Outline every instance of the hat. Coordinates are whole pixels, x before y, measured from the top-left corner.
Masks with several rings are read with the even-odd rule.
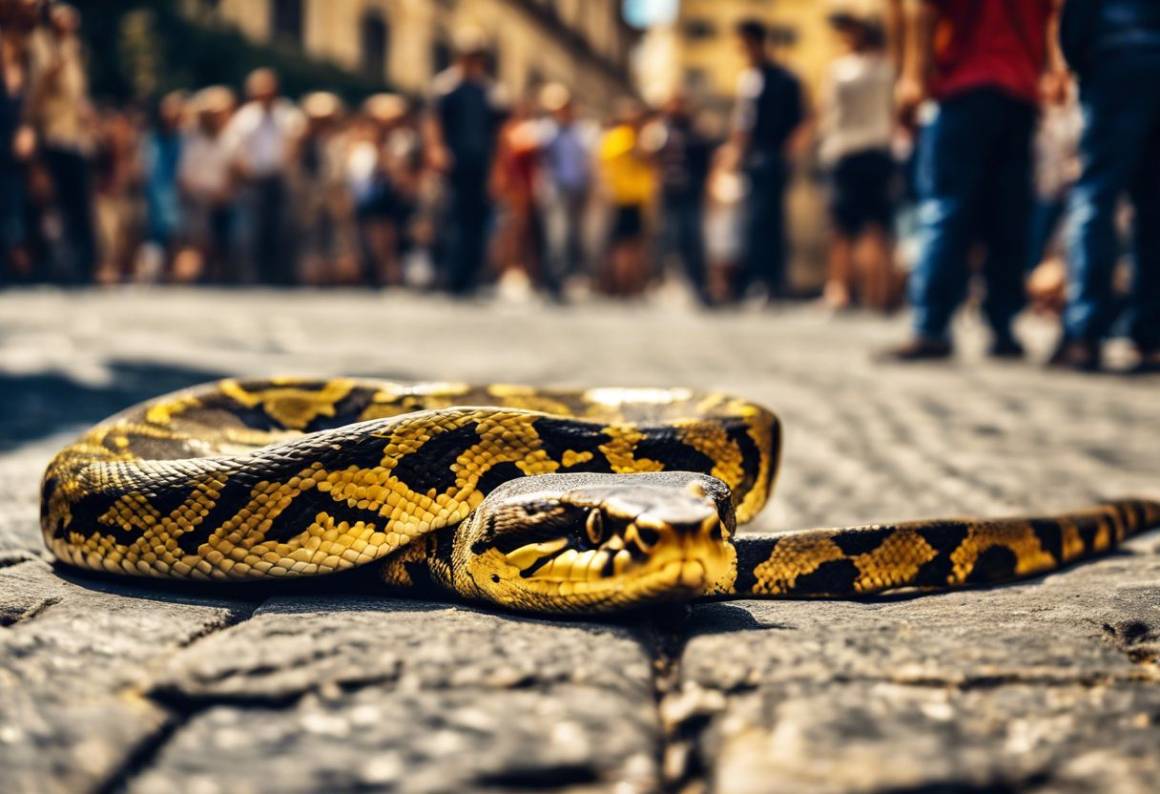
[[[465,26],[455,31],[453,38],[453,45],[458,55],[476,55],[485,53],[488,48],[487,36],[479,27]]]
[[[378,123],[392,123],[405,116],[408,111],[408,104],[406,99],[400,95],[388,93],[380,93],[367,97],[362,106],[362,112]]]
[[[556,112],[561,110],[568,106],[572,100],[572,96],[570,91],[567,87],[560,83],[549,83],[542,88],[539,93],[539,101],[544,110],[551,112]]]
[[[191,104],[193,111],[200,113],[218,113],[231,111],[235,104],[235,94],[230,88],[220,85],[205,87],[192,96]]]
[[[332,118],[341,114],[343,109],[342,100],[332,92],[322,91],[316,91],[305,95],[300,102],[301,110],[308,118],[318,120]]]

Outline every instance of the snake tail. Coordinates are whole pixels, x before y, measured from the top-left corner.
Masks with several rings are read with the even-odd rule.
[[[805,530],[769,535],[742,535],[736,538],[737,572],[732,585],[722,596],[779,597],[849,597],[905,588],[932,590],[997,583],[1035,576],[1107,552],[1132,535],[1160,526],[1160,502],[1138,499],[1118,499],[1077,511],[1051,516],[986,519],[968,518],[939,519],[855,527]]]

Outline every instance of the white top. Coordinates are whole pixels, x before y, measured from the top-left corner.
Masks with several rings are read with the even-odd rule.
[[[180,184],[198,198],[213,199],[224,197],[230,185],[231,157],[224,134],[212,138],[200,129],[195,129],[187,134],[183,142],[178,173]]]
[[[74,36],[61,41],[50,31],[40,28],[29,37],[30,81],[30,111],[46,143],[59,147],[85,153],[90,151],[93,141],[87,79],[79,41]]]
[[[893,66],[885,55],[874,53],[849,53],[831,62],[826,84],[826,95],[821,126],[822,138],[820,156],[824,163],[831,164],[844,156],[863,151],[890,148],[894,126],[892,109],[894,76]]]
[[[249,102],[237,111],[228,124],[223,134],[234,161],[242,167],[244,173],[257,177],[270,176],[283,172],[287,166],[291,146],[294,140],[302,131],[305,121],[300,111],[287,100],[278,98],[268,110],[256,102]]]

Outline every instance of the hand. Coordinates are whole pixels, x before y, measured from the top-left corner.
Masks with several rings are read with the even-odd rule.
[[[433,145],[428,148],[427,159],[429,168],[439,173],[445,173],[450,170],[452,163],[452,155],[446,146],[438,145]]]
[[[1070,74],[1065,70],[1051,70],[1044,73],[1040,80],[1039,86],[1041,98],[1045,103],[1055,105],[1062,105],[1066,103],[1069,97],[1071,80]]]
[[[913,76],[903,75],[897,82],[895,88],[895,105],[897,117],[900,124],[907,129],[913,129],[916,125],[917,110],[928,97],[928,92],[924,81]]]
[[[19,127],[14,136],[12,145],[14,157],[19,161],[25,161],[29,159],[34,152],[36,145],[36,135],[34,130],[26,125]]]

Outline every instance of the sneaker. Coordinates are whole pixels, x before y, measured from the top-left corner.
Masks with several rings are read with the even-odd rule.
[[[1008,334],[997,336],[992,342],[988,350],[988,354],[991,358],[1011,360],[1021,359],[1025,357],[1025,350],[1022,344],[1012,335]]]
[[[921,337],[915,337],[900,346],[883,351],[878,357],[879,361],[904,363],[924,361],[944,360],[952,356],[953,350],[949,342]]]
[[[1089,373],[1099,371],[1102,365],[1101,350],[1099,343],[1086,340],[1071,340],[1063,338],[1046,364],[1049,368]]]

